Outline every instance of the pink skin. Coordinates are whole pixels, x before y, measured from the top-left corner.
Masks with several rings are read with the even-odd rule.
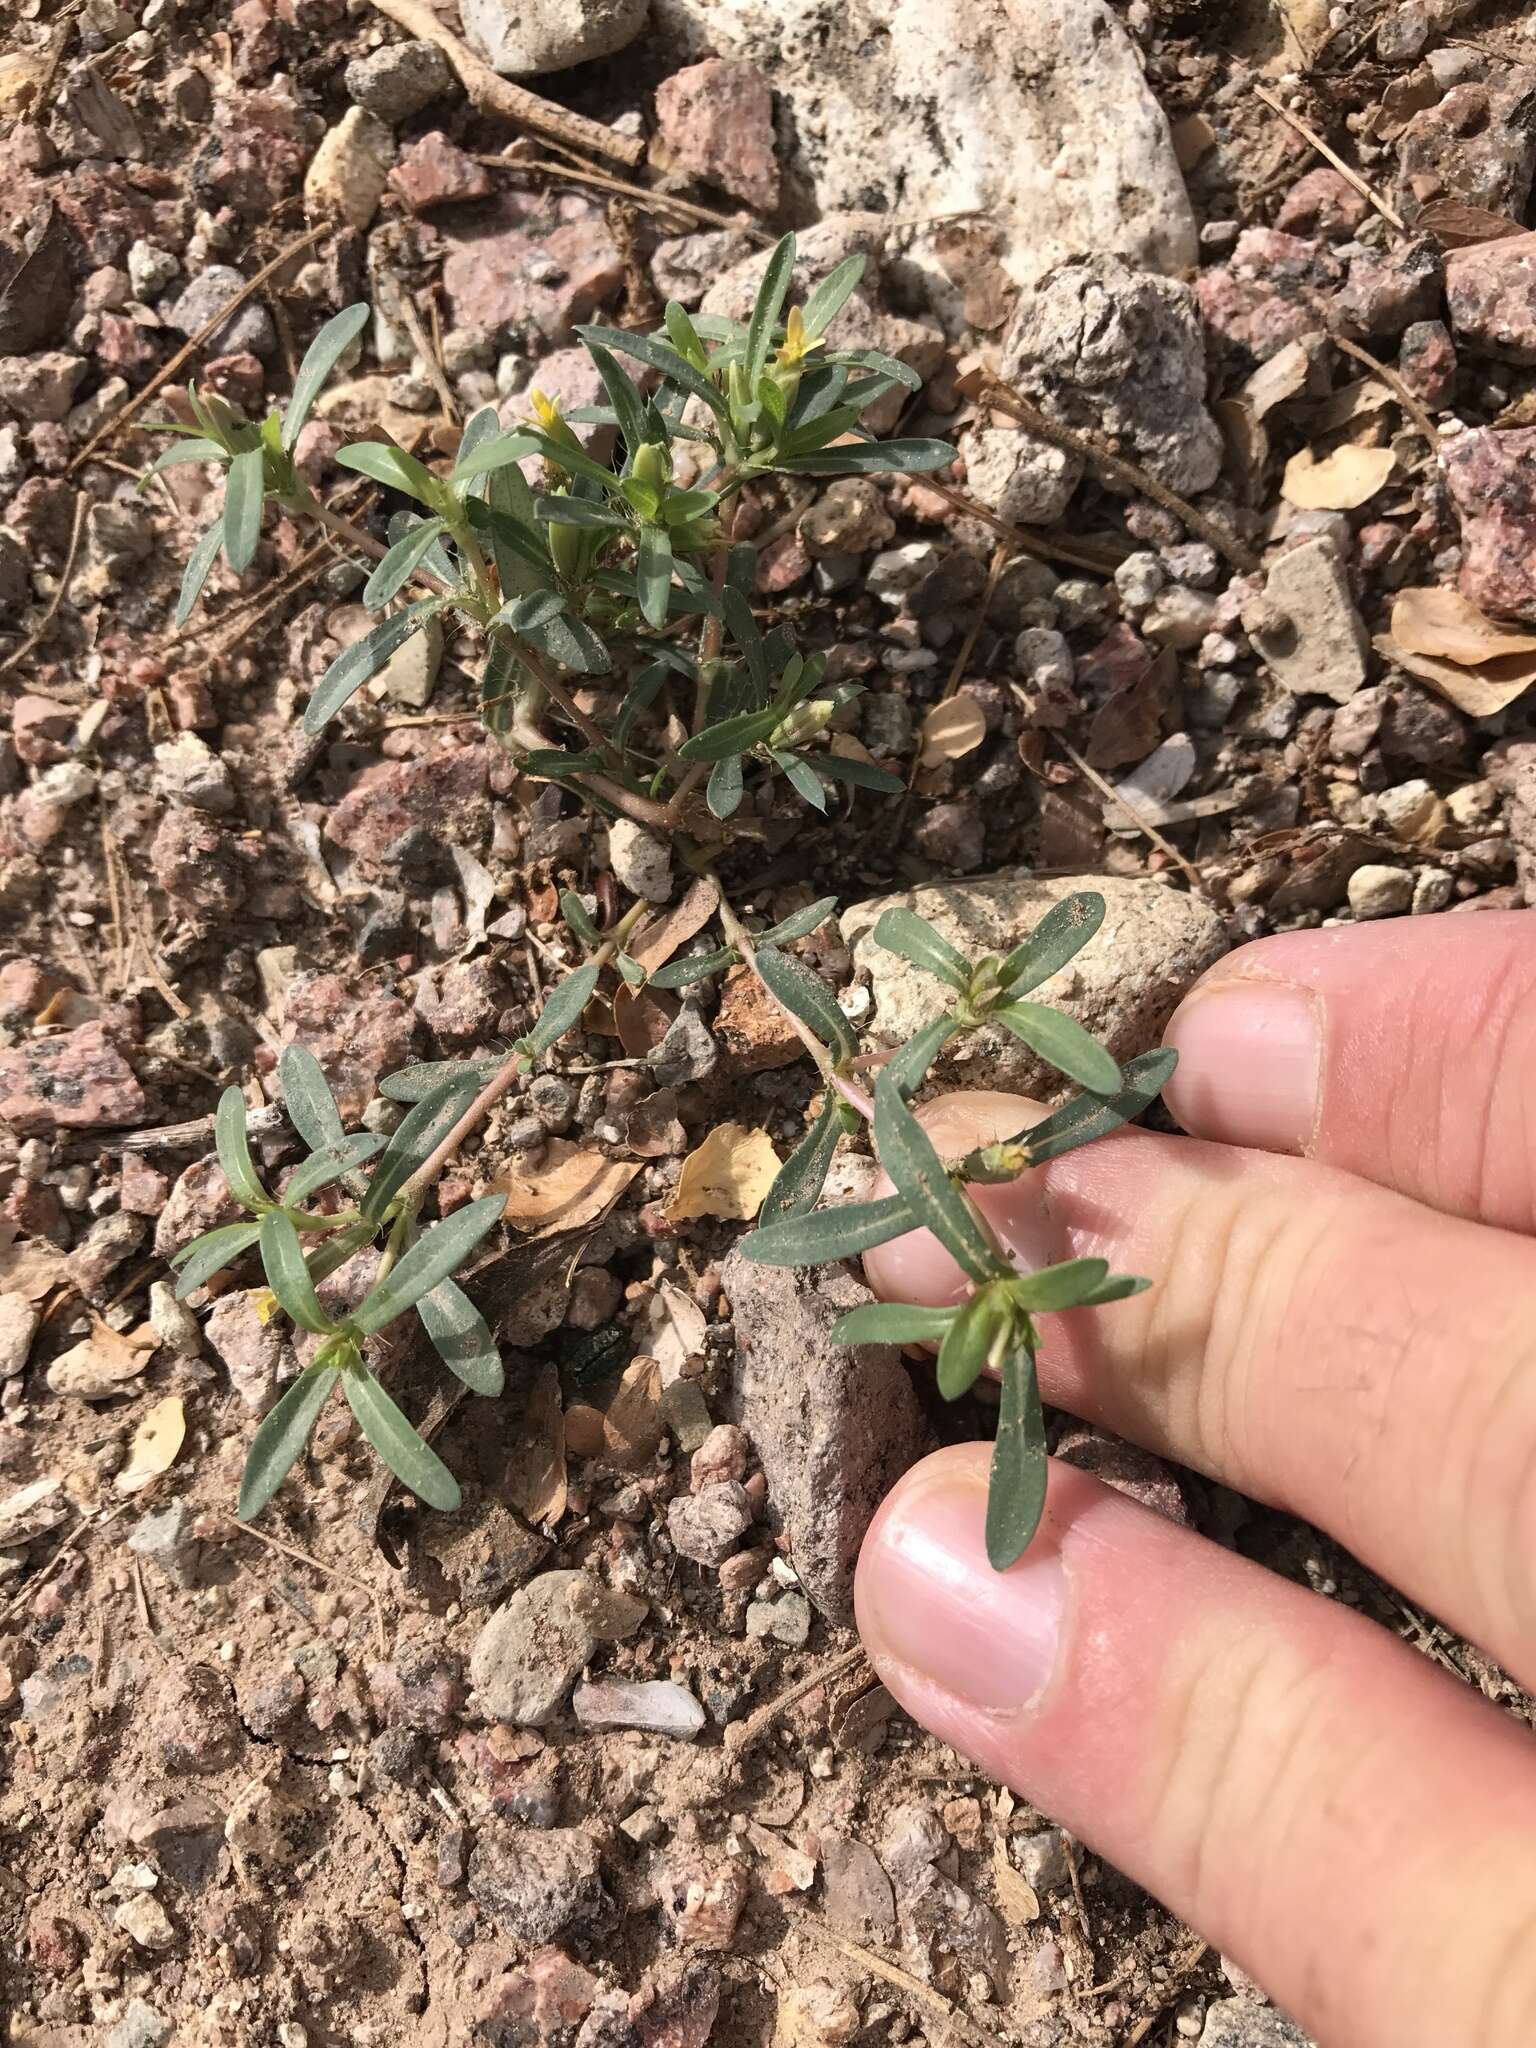
[[[1168,1027],[1183,1061],[1169,1104],[1206,1143],[1131,1133],[1086,1149],[1021,1182],[975,1194],[1021,1266],[1092,1253],[1156,1281],[1149,1294],[1102,1311],[1048,1319],[1041,1369],[1046,1398],[1321,1525],[1531,1685],[1536,1675],[1536,1258],[1536,1121],[1536,914],[1511,912],[1287,936],[1244,949],[1207,976]],[[987,1451],[978,1445],[939,1454],[905,1477],[870,1529],[856,1586],[861,1632],[883,1679],[914,1714],[1147,1885],[1253,1973],[1325,2048],[1510,2048],[1536,2041],[1536,1746],[1524,1731],[1385,1632],[1164,1521],[1070,1468],[1054,1467],[1046,1522],[1030,1553],[1007,1574],[990,1572],[981,1542]],[[934,1303],[963,1297],[961,1275],[924,1232],[868,1255],[870,1283],[885,1297]],[[947,1156],[1029,1120],[1017,1100],[970,1096],[932,1104],[924,1117]]]

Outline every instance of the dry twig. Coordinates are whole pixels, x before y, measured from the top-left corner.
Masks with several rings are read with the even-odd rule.
[[[1261,85],[1255,84],[1252,88],[1257,98],[1288,123],[1392,226],[1400,232],[1406,232],[1404,220],[1389,203],[1323,139],[1312,126]]]
[[[736,1757],[744,1754],[795,1704],[808,1693],[835,1680],[865,1659],[863,1646],[855,1647],[827,1661],[751,1714],[743,1722],[726,1724],[726,1745]]]
[[[1397,372],[1380,361],[1357,343],[1341,335],[1330,333],[1329,339],[1339,350],[1370,368],[1392,391],[1420,434],[1429,444],[1432,452],[1438,457],[1441,449],[1441,437],[1430,414]]]
[[[1121,809],[1129,821],[1178,867],[1195,890],[1204,896],[1209,893],[1200,871],[1120,792],[1060,734],[1053,734],[1055,741],[1072,762],[1102,795]]]
[[[1099,575],[1112,576],[1124,554],[1085,540],[1069,541],[1050,531],[1032,532],[1011,523],[957,489],[928,474],[918,479],[922,489],[936,494],[957,511],[984,524],[1020,552],[1044,561],[1060,561]]]
[[[601,172],[579,160],[570,164],[540,161],[519,161],[503,155],[473,154],[474,162],[509,173],[534,174],[591,186],[632,200],[650,212],[669,212],[689,223],[740,232],[767,246],[774,237],[755,224],[668,193],[653,190]]]
[[[631,167],[642,161],[644,141],[620,135],[605,125],[572,112],[506,80],[479,59],[445,25],[426,0],[371,0],[371,4],[415,39],[435,44],[447,57],[471,100],[484,112],[499,115],[531,130],[590,150]]]
[[[6,674],[34,651],[47,637],[62,605],[72,578],[89,504],[87,493],[78,491],[75,500],[71,533],[65,562],[55,591],[42,620],[33,633],[0,664],[0,675]]]

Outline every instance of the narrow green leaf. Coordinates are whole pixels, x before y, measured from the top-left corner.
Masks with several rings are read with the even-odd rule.
[[[853,1059],[858,1049],[856,1033],[822,978],[796,958],[766,945],[757,950],[757,972],[777,1000],[810,1028],[824,1044],[831,1048],[839,1059]]]
[[[827,1088],[816,1119],[778,1173],[761,1206],[757,1223],[761,1229],[785,1219],[810,1212],[820,1197],[842,1132],[833,1090]]]
[[[350,1173],[377,1155],[387,1142],[384,1134],[365,1132],[339,1139],[312,1154],[292,1176],[284,1191],[283,1206],[291,1210],[328,1185]]]
[[[330,1334],[336,1326],[316,1295],[297,1230],[289,1216],[278,1208],[265,1215],[260,1226],[260,1250],[269,1288],[281,1306],[298,1327],[314,1334]]]
[[[1009,1317],[1007,1303],[989,1286],[977,1291],[955,1317],[943,1339],[937,1362],[937,1384],[942,1397],[953,1401],[967,1392],[985,1369],[994,1342]]]
[[[449,1082],[471,1079],[477,1091],[506,1063],[503,1056],[478,1061],[451,1061],[418,1063],[397,1071],[380,1082],[380,1092],[387,1100],[408,1103],[419,1103]]]
[[[548,998],[535,1024],[526,1036],[525,1043],[535,1055],[544,1053],[577,1024],[591,998],[600,977],[600,968],[589,964],[573,972],[560,982]]]
[[[1065,1310],[1088,1302],[1109,1275],[1108,1261],[1097,1258],[1080,1258],[1059,1263],[1019,1277],[1010,1286],[1011,1295],[1023,1307],[1033,1313]]]
[[[631,987],[638,987],[644,985],[646,978],[645,969],[630,955],[621,949],[616,955],[614,963],[622,979]]]
[[[768,737],[780,720],[776,707],[764,710],[744,713],[722,720],[686,741],[679,749],[679,758],[688,761],[721,761],[741,754]]]
[[[836,909],[837,899],[835,895],[821,898],[788,916],[756,935],[755,943],[759,945],[783,945],[808,935],[817,930]]]
[[[874,474],[886,472],[907,474],[928,472],[943,468],[956,459],[956,450],[944,441],[913,439],[862,443],[850,443],[784,458],[773,463],[775,469],[802,474],[825,475]]]
[[[258,1173],[250,1150],[245,1128],[247,1105],[239,1089],[231,1085],[222,1092],[216,1109],[214,1132],[217,1157],[231,1192],[243,1205],[252,1210],[265,1210],[271,1203]]]
[[[289,451],[293,448],[325,381],[341,356],[367,323],[371,311],[367,304],[357,303],[340,311],[322,326],[307,350],[294,381],[292,394],[283,421],[282,446]]]
[[[415,572],[446,528],[445,520],[435,517],[419,522],[400,540],[392,546],[374,568],[363,589],[362,602],[369,610],[378,611],[390,602]]]
[[[158,455],[145,471],[141,483],[174,467],[186,464],[224,460],[225,451],[220,444],[201,436],[195,436],[172,446]]]
[[[895,1303],[870,1303],[846,1312],[832,1328],[832,1340],[839,1343],[887,1343],[912,1344],[942,1340],[962,1311],[956,1307],[934,1308]]]
[[[1140,1116],[1158,1095],[1177,1064],[1177,1053],[1171,1049],[1157,1049],[1134,1057],[1122,1066],[1123,1088],[1112,1096],[1087,1095],[1075,1098],[1017,1137],[1027,1152],[1030,1166],[1039,1166],[1109,1134]]]
[[[313,1052],[299,1044],[286,1045],[279,1058],[278,1074],[283,1106],[291,1124],[311,1151],[322,1151],[343,1139],[343,1122],[323,1070]]]
[[[194,547],[183,574],[173,623],[178,628],[185,624],[196,604],[224,540],[225,517],[222,513],[204,532]]]
[[[943,1015],[926,1025],[888,1061],[884,1070],[904,1097],[911,1097],[921,1085],[938,1053],[959,1028],[950,1015]]]
[[[470,498],[466,507],[472,524],[486,534],[503,600],[547,585],[554,573],[543,535],[538,526],[533,507],[533,492],[519,468],[513,464],[489,474],[484,499]]]
[[[259,1220],[226,1225],[204,1233],[173,1255],[169,1263],[177,1273],[176,1300],[184,1300],[232,1263],[257,1241],[260,1231]]]
[[[359,1221],[327,1235],[309,1255],[308,1264],[311,1278],[317,1286],[343,1267],[356,1252],[372,1244],[379,1226],[370,1221]]]
[[[816,339],[824,337],[836,316],[861,281],[866,267],[867,257],[860,253],[847,257],[814,287],[803,306],[802,318],[807,334]]]
[[[327,669],[314,690],[304,715],[303,728],[309,734],[318,734],[360,687],[382,670],[392,656],[424,623],[437,606],[432,600],[424,600],[380,621],[358,640],[342,651]]]
[[[505,1195],[496,1194],[471,1202],[425,1231],[375,1286],[349,1318],[350,1327],[361,1335],[372,1335],[414,1305],[452,1274],[503,1214],[506,1204]]]
[[[952,1185],[928,1137],[905,1104],[889,1066],[882,1071],[876,1084],[873,1134],[880,1161],[899,1193],[972,1280],[983,1282],[1009,1270],[991,1247],[965,1197]]]
[[[463,480],[460,466],[469,458],[500,437],[501,427],[499,413],[495,404],[485,404],[472,413],[465,423],[450,480],[455,486]]]
[[[740,958],[734,947],[726,946],[702,953],[687,955],[666,963],[649,976],[651,987],[669,990],[684,987],[728,968]]]
[[[260,537],[264,494],[263,453],[259,448],[242,451],[233,458],[227,477],[224,513],[225,551],[231,567],[238,574],[243,574],[253,560]]]
[[[957,992],[963,992],[969,985],[972,969],[965,957],[926,920],[908,908],[899,906],[886,909],[877,921],[872,936],[878,945],[941,979]]]
[[[568,494],[540,495],[534,498],[534,511],[537,519],[554,525],[611,531],[627,531],[632,523],[622,510]]]
[[[985,1524],[985,1538],[989,1563],[1001,1572],[1021,1557],[1038,1528],[1045,1505],[1049,1465],[1034,1354],[1028,1345],[1020,1344],[1003,1362],[1001,1405],[991,1466]]]
[[[658,629],[666,622],[673,567],[672,543],[666,529],[646,524],[639,531],[636,562],[636,586],[641,613],[649,625]]]
[[[1146,1277],[1124,1275],[1118,1276],[1112,1275],[1107,1278],[1076,1306],[1092,1307],[1106,1305],[1141,1294],[1151,1287],[1152,1281]]]
[[[457,1509],[463,1499],[457,1482],[442,1461],[417,1433],[407,1418],[370,1372],[360,1368],[345,1373],[343,1380],[344,1393],[368,1442],[384,1463],[411,1493],[433,1508],[449,1513]]]
[[[692,366],[701,371],[705,368],[708,359],[699,334],[684,308],[675,301],[668,301],[664,309],[664,321],[668,334],[677,353]]]
[[[1114,1059],[1077,1021],[1046,1005],[1028,1001],[1011,1004],[992,1013],[995,1020],[1061,1072],[1098,1095],[1111,1096],[1123,1086],[1120,1067]]]
[[[757,292],[747,331],[744,366],[749,389],[754,390],[767,364],[773,338],[793,275],[796,253],[796,240],[792,232],[781,237],[771,253]]]
[[[901,794],[907,786],[902,778],[872,762],[867,762],[855,756],[819,752],[805,755],[805,759],[812,769],[822,775],[854,787],[867,788],[888,794]]]
[[[303,1372],[263,1420],[255,1434],[242,1477],[237,1510],[240,1521],[250,1521],[264,1509],[301,1453],[340,1374],[333,1365],[317,1365]]]
[[[364,442],[347,445],[338,452],[335,459],[339,465],[404,494],[429,507],[433,506],[439,488],[431,474],[421,462],[401,449],[385,443]]]
[[[918,1226],[918,1217],[906,1198],[898,1193],[874,1202],[844,1206],[792,1216],[750,1233],[739,1242],[743,1255],[754,1262],[774,1267],[792,1267],[817,1264],[859,1255]]]
[[[819,812],[825,813],[828,807],[828,799],[825,785],[805,760],[793,753],[779,748],[770,748],[771,758],[803,800]]]
[[[382,1220],[391,1201],[414,1172],[423,1164],[462,1115],[479,1090],[473,1067],[456,1073],[417,1102],[391,1135],[374,1171],[360,1206],[362,1217],[376,1224]]]
[[[725,401],[710,379],[673,347],[656,337],[630,333],[588,324],[575,330],[585,344],[594,342],[654,368],[685,392],[700,399],[722,422],[729,418]]]
[[[487,438],[466,451],[462,449],[451,474],[451,481],[456,486],[462,486],[479,477],[520,462],[527,457],[541,452],[540,444],[529,431],[514,431]]]
[[[613,408],[629,459],[632,463],[636,452],[646,439],[644,401],[637,387],[610,350],[595,342],[588,342],[588,353],[598,371]]]
[[[743,763],[740,754],[732,754],[714,763],[706,784],[706,804],[712,815],[722,820],[733,816],[742,802],[744,791]]]
[[[612,667],[611,653],[604,641],[585,621],[568,612],[521,630],[520,636],[561,665],[581,674],[606,674]]]
[[[1022,944],[1007,955],[999,972],[1003,987],[1016,996],[1027,994],[1067,964],[1097,934],[1105,915],[1105,899],[1096,892],[1074,892],[1051,908]]]
[[[728,582],[721,595],[722,613],[727,629],[745,657],[753,683],[762,699],[767,699],[772,692],[772,681],[764,648],[763,637],[751,610],[747,595],[736,585]]]
[[[634,725],[658,695],[669,671],[669,662],[658,659],[639,673],[623,700],[613,725],[611,737],[614,745],[622,753],[626,750]]]
[[[453,1280],[445,1280],[418,1301],[416,1309],[430,1340],[447,1366],[471,1391],[488,1396],[500,1395],[505,1384],[502,1358],[483,1316]]]
[[[922,387],[922,380],[917,371],[897,358],[878,350],[867,348],[863,349],[838,349],[828,360],[838,363],[873,371],[912,393],[918,392]]]
[[[567,889],[560,893],[559,902],[562,915],[569,928],[584,944],[595,947],[601,943],[601,935],[581,899],[573,890]]]

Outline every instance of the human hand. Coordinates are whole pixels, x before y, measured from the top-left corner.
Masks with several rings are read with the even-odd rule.
[[[1045,1399],[1319,1526],[1536,1690],[1536,912],[1508,912],[1281,935],[1230,955],[1190,993],[1166,1033],[1182,1059],[1166,1097],[1190,1139],[1127,1131],[975,1198],[1022,1266],[1093,1254],[1155,1286],[1115,1308],[1045,1318],[1040,1371]],[[1002,1575],[987,1566],[982,1535],[989,1446],[946,1449],[915,1467],[889,1496],[864,1542],[856,1588],[859,1628],[879,1676],[913,1717],[1053,1816],[1231,1955],[1325,2048],[1529,2048],[1536,2040],[1536,1743],[1528,1731],[1376,1625],[1173,1524],[1072,1467],[1053,1461],[1045,1520],[1025,1558]],[[964,1298],[960,1271],[925,1231],[867,1254],[869,1283],[885,1298],[937,1304]],[[945,1097],[922,1114],[945,1157],[1019,1128],[1019,1098],[975,1094]]]

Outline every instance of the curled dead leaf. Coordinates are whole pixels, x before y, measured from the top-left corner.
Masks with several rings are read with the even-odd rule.
[[[567,1496],[566,1439],[558,1369],[552,1364],[544,1365],[533,1382],[524,1412],[523,1426],[507,1470],[507,1488],[512,1501],[530,1524],[553,1524],[564,1514]]]
[[[532,1238],[577,1228],[602,1214],[618,1199],[640,1168],[638,1163],[610,1160],[597,1150],[556,1139],[549,1141],[541,1167],[531,1171],[508,1172],[493,1184],[506,1193],[506,1220]]]
[[[980,745],[986,736],[986,721],[980,705],[969,692],[962,690],[952,697],[934,706],[923,719],[919,765],[926,768],[964,756]]]
[[[614,994],[613,1015],[616,1031],[625,1054],[632,1058],[643,1058],[655,1049],[676,1017],[680,1006],[677,998],[664,991],[621,983]]]
[[[1491,619],[1456,591],[1445,588],[1412,588],[1399,593],[1394,603],[1390,633],[1376,637],[1377,651],[1438,691],[1470,717],[1489,716],[1513,703],[1536,682],[1536,635]]]
[[[611,1461],[624,1467],[642,1464],[651,1456],[659,1442],[663,1427],[660,1409],[663,1376],[657,1359],[641,1354],[632,1359],[603,1418],[604,1448]]]
[[[146,1369],[159,1341],[147,1323],[127,1335],[119,1332],[93,1314],[90,1334],[58,1357],[48,1368],[46,1379],[51,1392],[69,1394],[88,1400],[105,1398],[116,1393]]]
[[[729,1123],[715,1127],[683,1162],[677,1188],[666,1214],[673,1221],[704,1217],[745,1220],[755,1217],[782,1164],[767,1131]]]
[[[184,1406],[180,1397],[168,1396],[153,1405],[140,1422],[131,1443],[127,1460],[114,1479],[116,1492],[126,1495],[136,1494],[171,1467],[182,1447],[186,1431]]]
[[[699,877],[676,905],[644,919],[626,950],[649,975],[670,960],[684,944],[701,930],[719,905],[719,886],[711,877]]]
[[[1288,502],[1305,509],[1346,510],[1360,506],[1377,493],[1386,482],[1397,462],[1392,450],[1347,443],[1319,460],[1310,449],[1300,450],[1287,464],[1280,490]]]
[[[666,1379],[670,1381],[680,1373],[688,1358],[702,1351],[707,1330],[707,1317],[693,1298],[669,1280],[663,1280],[646,1308],[646,1340]]]

